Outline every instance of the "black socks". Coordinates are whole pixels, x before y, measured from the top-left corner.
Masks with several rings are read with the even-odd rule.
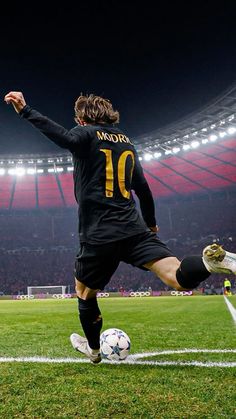
[[[79,316],[81,324],[89,345],[91,349],[99,349],[100,345],[100,334],[102,327],[102,317],[97,303],[97,299],[93,298],[86,300],[80,299],[78,296],[78,302]]]
[[[180,266],[176,272],[176,277],[178,282],[181,286],[183,288],[190,290],[197,287],[201,282],[208,278],[211,274],[206,268],[202,260],[202,256],[188,256],[182,260]]]

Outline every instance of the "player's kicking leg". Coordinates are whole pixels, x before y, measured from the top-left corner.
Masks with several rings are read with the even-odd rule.
[[[153,260],[143,266],[153,272],[167,285],[178,290],[191,290],[198,287],[201,283],[209,277],[211,273],[219,273],[236,274],[236,254],[225,251],[219,244],[213,244],[206,247],[203,251],[203,256],[190,256],[186,257],[181,261],[174,257],[167,257],[160,260]]]
[[[101,313],[98,306],[97,301],[96,294],[98,290],[93,290],[87,287],[82,283],[76,279],[76,290],[78,298],[78,305],[80,321],[84,332],[86,337],[83,337],[76,333],[74,333],[70,336],[70,340],[72,345],[74,349],[82,353],[88,357],[95,364],[101,362],[100,347],[100,333],[102,326],[102,320]]]
[[[223,249],[221,245],[215,244],[214,244],[207,246],[203,251],[203,262],[209,272],[214,273],[212,272],[218,273],[235,274],[236,276],[236,255],[235,253],[231,253]]]

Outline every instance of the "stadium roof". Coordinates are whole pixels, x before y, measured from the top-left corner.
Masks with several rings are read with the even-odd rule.
[[[202,193],[210,194],[217,191],[235,191],[236,179],[236,83],[206,107],[180,121],[137,138],[135,142],[145,175],[156,198],[180,197]],[[0,210],[25,208],[29,209],[63,207],[70,207],[75,205],[73,190],[72,159],[70,154],[65,152],[56,154],[4,156],[0,161]]]

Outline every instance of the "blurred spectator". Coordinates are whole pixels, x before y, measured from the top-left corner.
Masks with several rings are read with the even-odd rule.
[[[74,284],[73,272],[75,256],[78,248],[77,224],[76,207],[68,209],[25,212],[6,212],[0,213],[0,233],[1,237],[0,250],[0,293],[9,294],[26,294],[27,286],[40,285],[70,285],[73,292]],[[229,251],[236,251],[236,219],[235,210],[236,198],[224,199],[220,196],[210,200],[207,196],[203,199],[187,200],[183,202],[172,201],[167,203],[159,200],[156,205],[158,223],[160,227],[160,236],[180,259],[189,254],[199,254],[206,245],[213,242],[220,242]],[[155,291],[168,289],[153,273],[135,268],[121,262],[107,287],[106,291],[146,291],[151,290]],[[222,291],[223,275],[211,275],[201,286],[202,292],[210,294]],[[234,277],[231,281],[232,289],[236,286]]]

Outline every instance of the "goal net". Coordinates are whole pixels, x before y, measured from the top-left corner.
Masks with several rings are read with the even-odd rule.
[[[32,295],[36,296],[37,295],[44,295],[49,297],[55,295],[57,295],[62,294],[60,295],[66,294],[66,292],[67,286],[63,285],[60,285],[56,286],[28,286],[27,288],[27,292],[28,296]]]

